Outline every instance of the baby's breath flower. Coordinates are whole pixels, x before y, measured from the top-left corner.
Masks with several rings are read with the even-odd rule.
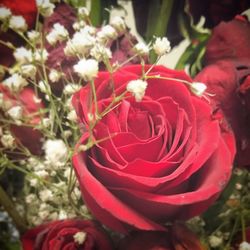
[[[20,120],[22,117],[23,111],[21,106],[15,106],[11,108],[7,111],[7,114],[14,120]]]
[[[28,65],[22,65],[20,68],[20,72],[24,78],[25,77],[28,78],[28,77],[33,78],[35,77],[37,69],[34,65],[30,64],[26,64]]]
[[[209,238],[209,242],[210,246],[214,248],[218,247],[223,243],[223,239],[220,237],[213,235],[212,234]]]
[[[79,89],[80,91],[81,86],[77,84],[70,83],[68,84],[64,87],[63,93],[66,95],[71,95],[78,91]]]
[[[50,175],[49,174],[46,170],[42,169],[40,170],[35,171],[35,174],[40,177],[42,178],[46,178]]]
[[[36,1],[38,8],[39,12],[45,17],[49,17],[52,14],[55,7],[55,5],[48,0],[36,0]]]
[[[70,41],[68,41],[64,50],[65,54],[69,56],[79,54],[83,56],[87,56],[89,53],[91,48],[94,46],[95,42],[95,38],[88,33],[85,29],[81,29],[80,31],[75,33]]]
[[[48,57],[48,53],[46,49],[37,49],[34,54],[35,60],[39,62],[44,62],[46,61]]]
[[[46,93],[49,91],[50,93],[50,89],[49,85],[46,84],[46,82],[41,80],[42,81],[39,81],[38,85],[41,92]]]
[[[98,62],[96,60],[92,59],[86,59],[88,60],[82,59],[75,65],[74,66],[74,71],[79,74],[79,76],[83,78],[85,81],[89,81],[96,77],[98,72]]]
[[[81,245],[85,242],[87,235],[85,232],[77,232],[73,237],[75,242],[80,245]]]
[[[90,52],[91,56],[95,58],[98,62],[104,61],[112,57],[112,53],[110,49],[103,46],[104,45],[96,44],[91,50]]]
[[[23,89],[22,88],[28,84],[28,82],[19,74],[16,73],[12,75],[8,78],[3,81],[3,85],[4,85],[10,89],[10,90],[14,92],[18,92]]]
[[[7,132],[8,133],[3,134],[1,137],[1,143],[5,148],[9,148],[10,149],[14,148],[15,144],[15,139],[11,134]]]
[[[103,26],[101,30],[97,33],[97,38],[101,43],[105,43],[109,40],[113,40],[117,39],[118,35],[118,34],[114,28],[110,25],[107,25]]]
[[[42,189],[39,193],[39,198],[44,202],[49,201],[53,199],[53,195],[52,191],[48,189],[44,189],[43,191]]]
[[[134,80],[130,81],[127,85],[127,91],[131,92],[134,95],[137,102],[140,102],[145,94],[145,91],[147,87],[147,82],[139,79],[138,80]]]
[[[154,43],[153,48],[155,52],[158,56],[162,56],[170,51],[171,49],[169,40],[165,37],[161,38],[158,37]]]
[[[61,77],[61,73],[54,69],[52,69],[49,74],[49,78],[52,83],[58,82]]]
[[[26,31],[28,27],[26,22],[24,18],[22,16],[18,16],[12,15],[14,16],[11,16],[9,23],[9,27],[14,30],[18,32],[22,32]]]
[[[135,52],[140,55],[142,56],[147,55],[148,55],[149,51],[149,47],[143,42],[138,42],[134,47]]]
[[[28,194],[25,198],[26,203],[31,204],[29,203],[34,203],[32,202],[36,200],[36,196],[33,194]]]
[[[239,246],[239,250],[250,250],[250,243],[249,243],[245,241],[243,241]]]
[[[67,212],[64,210],[60,210],[59,212],[58,219],[60,220],[67,219]]]
[[[38,183],[38,182],[37,178],[33,178],[29,180],[30,184],[30,186],[35,187],[37,187]]]
[[[56,44],[56,42],[60,41],[60,42],[66,39],[68,36],[69,35],[68,32],[64,26],[59,23],[55,23],[53,26],[53,28],[46,37],[47,41],[52,45]]]
[[[78,13],[79,17],[83,18],[84,19],[88,18],[89,14],[89,10],[85,7],[81,7],[78,9]]]
[[[119,34],[123,34],[126,30],[126,26],[125,22],[123,18],[119,16],[115,16],[114,19],[113,17],[110,23],[111,26],[114,27]]]
[[[41,121],[42,126],[45,126],[43,127],[48,128],[51,124],[51,122],[49,118],[43,118]]]
[[[36,42],[40,37],[40,33],[34,30],[30,30],[32,31],[28,31],[27,34],[28,37],[31,42]]]
[[[71,110],[67,115],[67,119],[71,121],[76,122],[77,120],[77,115],[75,111],[76,110]]]
[[[0,20],[3,21],[4,21],[11,16],[12,13],[11,13],[10,9],[9,9],[5,7],[0,7]]]
[[[44,144],[43,146],[45,153],[46,164],[56,168],[60,167],[64,165],[67,159],[68,155],[68,151],[66,146],[64,142],[60,139],[56,139],[54,140],[48,139]]]
[[[19,47],[21,48],[17,48],[13,54],[18,63],[23,64],[32,62],[32,51],[27,49],[23,47]]]
[[[207,88],[207,87],[204,83],[198,82],[193,82],[190,86],[190,90],[196,95],[200,97],[202,96]]]

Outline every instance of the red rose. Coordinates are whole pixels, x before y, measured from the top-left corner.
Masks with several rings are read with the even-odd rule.
[[[166,232],[158,231],[137,231],[133,232],[128,236],[123,239],[122,240],[119,245],[118,250],[183,250],[187,249],[194,250],[201,250],[205,249],[201,244],[199,240],[196,235],[192,232],[185,226],[181,224],[176,224]]]
[[[178,81],[173,81],[154,78],[147,80],[148,84],[144,98],[141,102],[136,102],[134,97],[128,95],[120,104],[101,119],[96,125],[92,132],[95,141],[103,140],[86,151],[76,152],[73,158],[73,163],[85,202],[97,219],[108,226],[119,231],[126,231],[132,227],[147,230],[166,230],[159,224],[170,220],[179,219],[187,219],[199,214],[208,208],[218,196],[230,178],[231,166],[235,152],[233,135],[230,130],[221,131],[219,121],[213,118],[211,108],[206,101],[190,94],[189,89]],[[142,65],[134,65],[122,68],[113,74],[114,87],[116,96],[124,92],[129,81],[141,78],[142,74]],[[99,110],[103,110],[113,99],[110,75],[108,72],[101,72],[95,81]],[[90,88],[88,84],[73,96],[73,104],[81,121],[88,128],[88,115],[90,104]],[[161,66],[154,66],[148,75],[182,79],[188,81],[192,81],[184,72],[171,70]],[[85,128],[79,144],[86,144],[89,133]],[[145,72],[149,69],[150,65],[145,67]]]
[[[42,102],[36,102],[35,99],[37,97],[34,91],[30,88],[24,88],[19,94],[15,96],[11,94],[7,88],[0,84],[0,92],[3,96],[4,103],[7,103],[7,110],[15,106],[19,106],[22,108],[22,112],[23,116],[29,119],[25,122],[29,125],[35,126],[40,123],[41,118],[38,113],[39,109],[45,108]],[[31,153],[36,154],[40,154],[42,151],[42,145],[41,140],[42,136],[41,132],[29,126],[25,126],[25,124],[19,125],[10,125],[10,129],[13,135],[17,141],[30,150]]]
[[[21,238],[23,250],[113,250],[109,239],[105,233],[103,229],[93,222],[89,220],[71,219],[67,219],[69,220],[55,221],[41,225],[26,232]]]
[[[221,60],[204,68],[195,78],[196,81],[204,82],[208,88],[208,92],[215,94],[212,100],[216,109],[222,109],[228,121],[231,125],[235,134],[237,145],[236,163],[240,166],[250,166],[250,158],[249,154],[250,150],[250,129],[249,131],[250,123],[250,61]]]
[[[250,23],[242,16],[236,16],[232,21],[228,22],[222,22],[217,26],[213,29],[211,37],[206,46],[205,63],[207,65],[222,59],[237,59],[237,60],[250,57],[250,46],[249,48],[250,40]]]

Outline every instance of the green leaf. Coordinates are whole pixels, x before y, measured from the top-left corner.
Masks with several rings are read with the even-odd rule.
[[[66,2],[75,8],[86,6],[86,0],[67,0]]]

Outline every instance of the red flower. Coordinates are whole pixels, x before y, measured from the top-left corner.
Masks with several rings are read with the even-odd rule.
[[[7,88],[0,84],[0,91],[3,95],[3,99],[5,103],[8,103],[8,109],[18,105],[22,108],[22,112],[24,117],[28,119],[27,123],[34,126],[40,123],[41,118],[38,113],[39,109],[44,108],[43,102],[36,102],[35,100],[36,96],[34,91],[30,88],[25,88],[16,96],[12,95]],[[41,140],[42,136],[41,132],[29,126],[25,126],[25,124],[19,126],[17,125],[10,125],[10,129],[13,135],[17,141],[30,150],[31,153],[36,154],[40,154],[42,151],[42,147]]]
[[[207,65],[222,59],[229,59],[238,60],[250,57],[250,46],[249,48],[250,40],[250,24],[247,19],[242,16],[236,16],[232,21],[228,22],[222,22],[217,26],[213,29],[211,37],[207,44],[206,49],[205,61],[206,65]]]
[[[180,82],[156,78],[147,80],[148,84],[144,98],[141,102],[136,102],[134,97],[128,96],[114,109],[107,114],[98,122],[93,130],[93,136],[96,141],[107,137],[87,151],[76,153],[73,158],[74,166],[85,202],[97,219],[108,226],[119,231],[125,231],[132,227],[147,230],[166,230],[159,224],[169,220],[180,219],[187,219],[203,212],[213,203],[230,178],[232,161],[235,153],[234,138],[230,130],[221,131],[219,121],[213,118],[211,108],[207,102],[195,96],[191,95],[189,89]],[[142,65],[134,65],[122,68],[113,74],[114,86],[116,96],[124,92],[129,81],[139,79],[142,74]],[[103,110],[113,99],[110,75],[108,72],[101,72],[95,81],[99,110]],[[81,121],[88,128],[88,115],[90,104],[90,86],[88,85],[74,95],[73,104]],[[154,66],[149,75],[182,79],[188,81],[192,81],[184,72],[171,70],[161,66]],[[79,144],[86,144],[89,133],[85,128]],[[149,69],[150,65],[145,67],[145,72]]]
[[[204,82],[207,86],[209,92],[216,95],[212,99],[216,109],[220,109],[224,112],[225,116],[232,127],[236,137],[237,147],[236,164],[239,166],[250,166],[250,158],[249,154],[250,150],[250,129],[249,131],[250,123],[250,61],[221,60],[204,68],[195,78],[196,81]]]
[[[57,221],[53,221],[47,224],[41,225],[26,232],[21,238],[23,250],[112,250],[112,247],[108,237],[104,232],[103,229],[96,224],[92,221],[88,220],[72,219]],[[78,234],[82,232],[82,237]],[[77,233],[80,239],[77,239]]]
[[[176,224],[171,228],[170,228],[168,232],[154,231],[134,231],[128,236],[123,239],[122,240],[119,245],[118,250],[183,250],[187,249],[194,250],[201,250],[205,249],[201,244],[199,240],[195,234],[190,231],[187,227],[181,224]]]

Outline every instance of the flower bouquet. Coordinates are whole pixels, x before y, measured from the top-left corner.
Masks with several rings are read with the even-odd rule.
[[[195,24],[192,1],[156,1],[147,3],[148,23],[146,33],[141,28],[140,1],[132,1],[137,28],[142,37],[132,34],[126,23],[126,3],[103,1],[59,1],[39,0],[35,1],[0,1],[0,54],[0,125],[0,242],[4,249],[42,250],[79,249],[125,250],[244,249],[250,249],[250,208],[249,185],[250,175],[247,168],[250,164],[249,131],[250,41],[250,24],[246,15],[238,15],[229,22],[222,22],[211,30]],[[164,66],[171,49],[170,44],[176,44],[184,38],[189,42],[174,69]],[[180,33],[166,37],[167,27],[178,13]],[[114,8],[122,8],[123,16],[113,14]],[[176,9],[177,2],[182,8]],[[159,17],[151,14],[159,12]]]

